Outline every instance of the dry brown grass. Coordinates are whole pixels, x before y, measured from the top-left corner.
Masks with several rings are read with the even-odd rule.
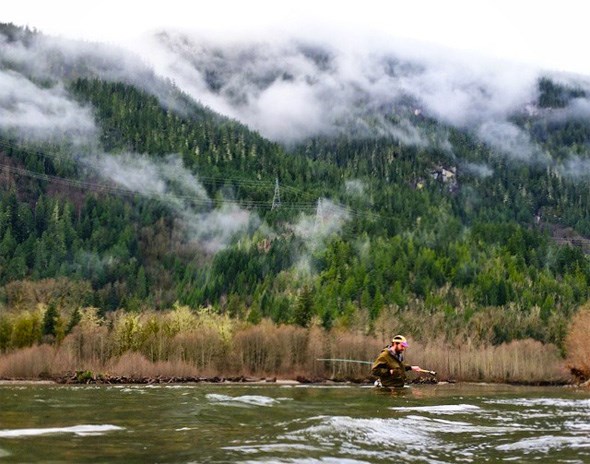
[[[231,348],[231,353],[228,366],[225,368],[236,369],[238,373],[249,375],[263,375],[272,374],[278,372],[283,362],[283,358],[287,355],[279,347],[281,344],[278,328],[268,320],[263,320],[260,324],[246,328],[235,334]]]
[[[63,341],[61,345],[63,349],[69,353],[75,360],[77,365],[83,365],[102,366],[112,355],[113,348],[110,339],[109,328],[99,316],[96,308],[86,308],[81,313],[81,321]]]
[[[313,378],[315,378],[325,374],[325,364],[316,360],[325,356],[329,342],[324,330],[316,326],[312,326],[308,332],[308,370],[308,374]]]
[[[106,373],[111,376],[123,376],[138,379],[163,377],[167,378],[176,377],[198,377],[199,371],[195,366],[181,360],[169,361],[161,361],[153,362],[149,360],[142,354],[135,352],[129,352],[109,361],[105,368]]]
[[[335,359],[354,360],[370,362],[377,356],[384,347],[384,343],[374,337],[341,330],[328,334],[327,341],[328,340],[327,348],[322,358]],[[331,362],[325,362],[325,372],[330,377],[340,379],[362,378],[367,377],[370,372],[370,365],[352,362],[336,361]]]
[[[362,363],[317,361],[319,358],[372,361],[397,332],[408,333],[402,329],[410,323],[418,325],[419,319],[413,316],[398,318],[396,311],[384,311],[369,336],[364,320],[348,330],[341,326],[327,332],[316,324],[308,328],[276,324],[266,319],[255,325],[250,325],[215,314],[207,310],[193,311],[186,307],[175,307],[172,311],[136,314],[112,313],[107,321],[99,317],[95,309],[87,308],[82,311],[82,320],[59,346],[39,345],[35,340],[33,347],[15,348],[0,357],[0,377],[38,378],[44,375],[56,375],[81,370],[130,377],[174,376],[229,377],[241,376],[295,378],[299,376],[310,378],[367,379],[371,366]],[[494,347],[480,341],[466,342],[461,338],[450,340],[441,334],[440,340],[410,341],[406,362],[439,372],[439,378],[466,381],[523,382],[557,382],[568,378],[556,347],[531,340],[521,340]],[[568,337],[568,362],[589,369],[586,337],[590,330],[590,311],[586,310],[578,314]],[[423,323],[438,325],[440,320]]]
[[[289,374],[298,371],[309,371],[309,331],[301,327],[274,324],[268,320],[263,320],[259,325],[247,327],[235,334],[229,353],[230,359],[230,368],[233,364],[244,374],[261,376]]]
[[[560,382],[567,381],[569,377],[557,347],[529,339],[515,341],[497,346],[484,345],[480,346],[467,343],[456,346],[441,340],[428,343],[422,346],[417,343],[412,343],[412,349],[408,356],[413,364],[417,364],[424,368],[436,370],[440,378],[464,381],[508,382],[527,383]]]
[[[21,349],[0,357],[0,377],[12,379],[36,379],[48,376],[59,376],[75,369],[76,363],[74,358],[65,350],[48,345],[40,345]]]
[[[569,368],[575,371],[577,376],[584,380],[590,379],[590,304],[587,304],[579,310],[572,320],[570,325],[565,344],[567,352],[567,364]]]
[[[176,360],[191,364],[203,374],[201,375],[210,376],[218,375],[220,371],[225,363],[226,349],[226,343],[215,329],[210,327],[201,327],[200,329],[178,334],[173,337],[169,342],[168,357],[158,359],[163,360]]]

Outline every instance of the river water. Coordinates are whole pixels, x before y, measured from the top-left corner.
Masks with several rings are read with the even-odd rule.
[[[511,462],[590,463],[590,391],[562,387],[540,388],[466,384],[417,386],[393,393],[357,386],[212,385],[130,386],[10,385],[0,385],[0,463],[302,463],[306,464],[409,463],[460,463]]]

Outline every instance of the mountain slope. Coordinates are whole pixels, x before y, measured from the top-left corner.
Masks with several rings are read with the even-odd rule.
[[[3,118],[0,143],[0,282],[6,309],[54,303],[69,313],[77,306],[95,305],[102,310],[170,307],[175,301],[193,306],[210,305],[217,311],[255,322],[262,317],[308,326],[314,319],[326,327],[341,325],[369,330],[377,318],[394,318],[397,327],[424,338],[432,334],[498,343],[526,336],[561,344],[568,318],[589,295],[590,264],[582,248],[555,243],[543,227],[572,227],[582,236],[590,236],[588,191],[583,182],[588,155],[586,91],[581,87],[544,78],[535,81],[534,99],[521,107],[502,104],[503,111],[489,111],[471,125],[433,111],[432,95],[421,102],[409,90],[379,103],[367,89],[351,99],[357,103],[353,119],[331,120],[329,131],[288,138],[287,144],[270,141],[242,124],[211,111],[139,64],[135,74],[122,69],[119,52],[93,54],[92,47],[66,44],[4,25],[1,77],[7,85],[0,99]],[[267,74],[255,77],[259,95],[280,82],[300,81],[296,55],[288,55],[291,69],[283,70],[276,56],[243,51],[220,54],[212,67],[208,51],[192,65],[209,77],[209,89],[245,106],[250,94],[231,94],[237,82],[244,83],[240,63],[265,61]],[[333,88],[321,80],[335,77],[339,58],[321,49],[300,45],[308,78],[325,90]],[[426,67],[391,59],[383,62],[392,81],[429,74]],[[52,49],[51,58],[41,66],[32,59]],[[494,97],[485,98],[494,107]]]

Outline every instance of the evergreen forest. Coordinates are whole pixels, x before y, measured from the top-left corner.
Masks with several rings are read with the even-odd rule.
[[[84,308],[96,308],[102,318],[115,311],[134,313],[165,311],[178,305],[229,317],[255,326],[265,321],[302,327],[343,328],[370,335],[386,317],[393,329],[423,341],[431,338],[496,345],[526,338],[563,348],[570,321],[590,296],[590,193],[587,174],[590,156],[590,117],[566,109],[589,98],[583,86],[540,76],[532,109],[515,109],[510,120],[537,148],[529,157],[515,157],[480,138],[479,134],[403,105],[382,110],[378,123],[367,116],[368,129],[384,123],[396,129],[409,123],[432,144],[408,144],[393,132],[360,133],[345,128],[337,133],[315,135],[289,143],[270,140],[243,123],[219,114],[145,68],[136,81],[97,72],[111,63],[80,52],[74,59],[57,52],[45,55],[47,74],[6,52],[0,54],[2,79],[27,80],[19,92],[59,97],[88,114],[93,128],[74,134],[68,125],[63,131],[28,132],[6,120],[0,126],[0,352],[72,332]],[[4,49],[30,49],[41,34],[9,24],[0,25],[0,44]],[[46,308],[40,327],[14,326],[15,316],[41,307]],[[22,101],[5,93],[0,101],[3,118],[17,114]],[[23,108],[29,122],[35,116]]]

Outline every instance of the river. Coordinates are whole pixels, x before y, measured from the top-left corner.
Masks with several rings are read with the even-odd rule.
[[[207,384],[156,386],[99,386],[23,385],[0,385],[0,463],[301,463],[305,464],[414,463],[550,462],[555,463],[590,463],[590,391],[559,387],[541,388],[470,384],[445,384],[417,386],[393,393],[379,391],[370,387],[344,386],[218,385]]]

